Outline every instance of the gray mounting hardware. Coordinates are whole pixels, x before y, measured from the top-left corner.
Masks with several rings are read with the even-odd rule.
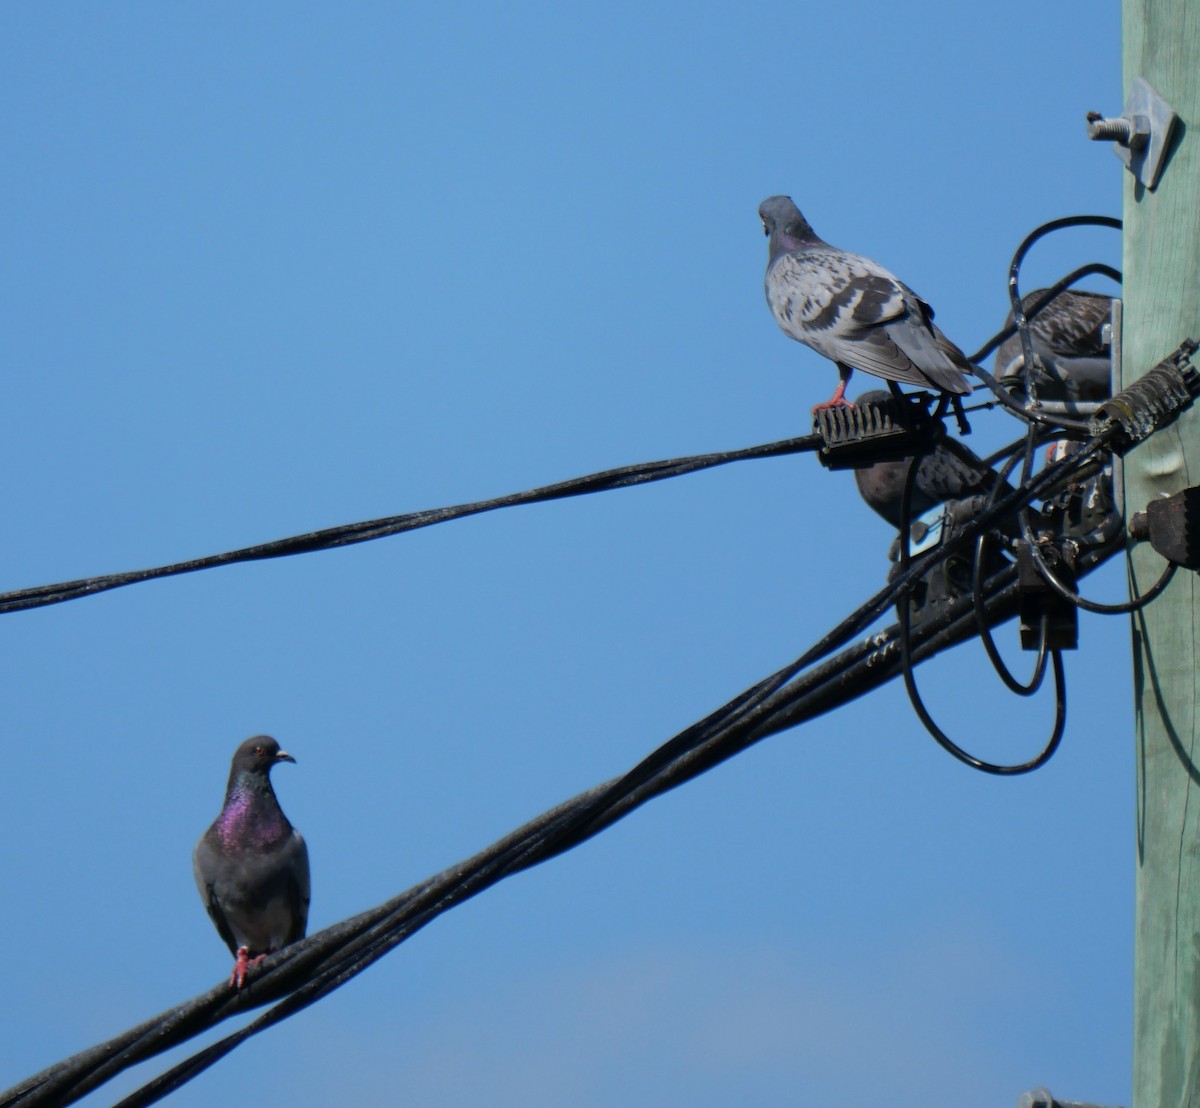
[[[1192,570],[1200,569],[1200,487],[1189,487],[1171,496],[1152,500],[1147,505],[1145,511],[1136,513],[1130,521],[1128,531],[1134,541],[1149,541],[1156,551],[1171,562]]]
[[[1087,132],[1090,139],[1098,141],[1113,140],[1115,153],[1143,186],[1151,190],[1156,187],[1177,117],[1173,108],[1141,77],[1136,77],[1132,84],[1121,117],[1105,119],[1100,113],[1090,112],[1087,116]]]

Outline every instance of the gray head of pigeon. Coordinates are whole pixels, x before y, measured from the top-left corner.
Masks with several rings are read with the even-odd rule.
[[[278,742],[269,736],[259,735],[246,740],[239,746],[233,757],[227,787],[227,798],[251,795],[270,796],[271,800],[275,799],[269,776],[272,766],[280,762],[295,763],[295,758],[280,748]]]
[[[796,206],[790,197],[780,195],[770,197],[761,203],[758,210],[764,226],[764,232],[769,238],[769,262],[780,255],[810,245],[823,242]]]

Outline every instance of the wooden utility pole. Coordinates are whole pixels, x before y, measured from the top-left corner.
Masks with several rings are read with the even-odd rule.
[[[1200,580],[1194,572],[1180,571],[1160,599],[1133,616],[1137,778],[1134,1063],[1134,1108],[1200,1108]],[[1124,317],[1122,353],[1124,384],[1129,384],[1188,337],[1200,337],[1200,0],[1123,0],[1123,65],[1126,90],[1141,75],[1180,115],[1170,157],[1153,193],[1124,171]],[[1200,483],[1200,413],[1193,409],[1131,453],[1125,463],[1125,501],[1127,518],[1153,498]],[[1145,544],[1132,551],[1131,575],[1135,591],[1142,594],[1162,572],[1164,560]]]

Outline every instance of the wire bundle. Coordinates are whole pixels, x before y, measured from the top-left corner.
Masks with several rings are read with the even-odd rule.
[[[661,795],[765,739],[848,702],[903,673],[919,715],[941,744],[966,763],[993,773],[1024,773],[1045,763],[1061,741],[1065,709],[1061,656],[1050,652],[1058,692],[1053,735],[1031,761],[1000,767],[976,760],[939,732],[918,699],[912,679],[913,666],[978,633],[1007,686],[1024,696],[1038,689],[1046,668],[1045,642],[1029,683],[1017,682],[999,660],[988,630],[1015,613],[1018,601],[1017,567],[1008,563],[984,580],[982,550],[996,525],[1019,516],[1028,531],[1027,507],[1093,470],[1133,420],[1144,434],[1172,419],[1195,397],[1193,384],[1152,389],[1152,403],[1135,407],[1129,418],[1092,424],[1056,419],[1020,406],[985,370],[978,373],[1003,406],[1028,424],[1023,455],[1014,454],[1004,474],[1023,461],[1020,487],[993,500],[940,545],[913,558],[902,545],[901,565],[893,580],[796,659],[671,738],[628,772],[575,796],[472,857],[422,882],[385,903],[297,942],[263,961],[247,989],[232,991],[227,983],[21,1082],[0,1095],[0,1108],[66,1104],[78,1099],[129,1067],[155,1056],[241,1012],[272,1003],[272,1007],[242,1028],[187,1058],[121,1102],[125,1106],[154,1104],[254,1035],[327,996],[440,915],[505,878],[569,850]],[[0,614],[45,606],[148,580],[246,561],[268,559],[364,542],[496,509],[637,485],[746,459],[781,456],[817,448],[819,436],[807,436],[749,448],[623,467],[494,499],[345,525],[171,565],[0,593]],[[975,554],[972,592],[950,600],[916,628],[909,623],[907,593],[922,576],[965,550]],[[1020,262],[1031,243],[1049,230],[1086,223],[1120,226],[1106,217],[1073,217],[1040,227],[1019,249],[1009,277],[1015,320],[971,359],[976,362],[1014,333],[1021,333],[1027,364],[1032,361],[1027,319],[1016,288]],[[1033,445],[1063,431],[1086,442],[1079,451],[1032,473]],[[1075,569],[1084,575],[1120,549],[1120,529],[1081,551]],[[900,623],[851,643],[899,600]],[[1093,264],[1067,275],[1029,314],[1086,273],[1115,271]],[[903,516],[910,517],[913,465],[906,489]],[[1181,376],[1189,369],[1176,358],[1174,368]]]

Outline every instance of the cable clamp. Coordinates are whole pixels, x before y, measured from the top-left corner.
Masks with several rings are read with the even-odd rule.
[[[1101,405],[1089,424],[1090,434],[1105,437],[1114,452],[1122,455],[1160,429],[1168,425],[1200,395],[1200,376],[1190,359],[1200,345],[1196,340],[1188,339],[1141,378]]]
[[[946,434],[943,423],[929,411],[934,397],[927,393],[911,393],[899,398],[892,396],[878,400],[815,410],[813,428],[822,441],[816,456],[826,468],[833,470],[865,467],[877,462],[909,458],[930,452]]]

